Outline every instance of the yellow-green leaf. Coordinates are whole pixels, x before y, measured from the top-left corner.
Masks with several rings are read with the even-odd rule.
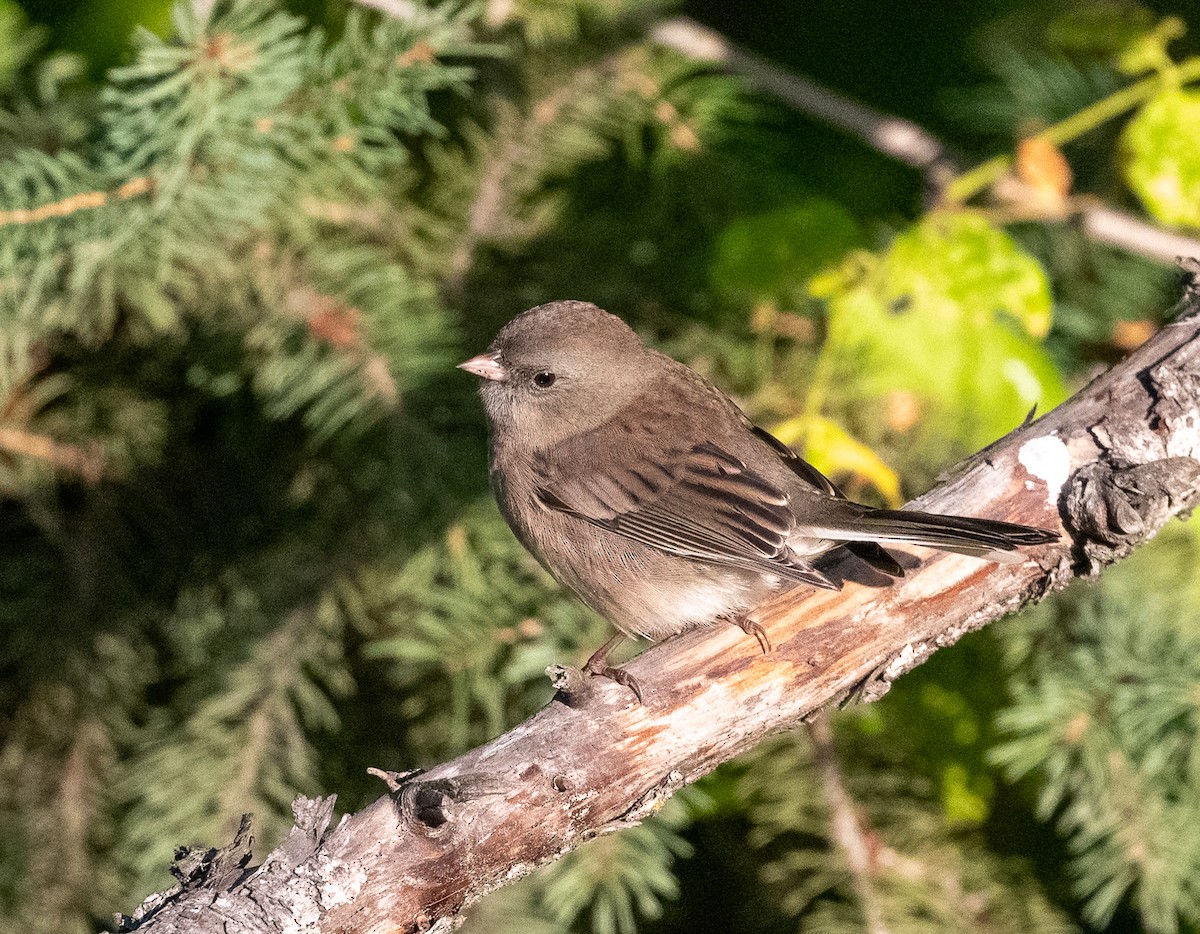
[[[1047,276],[1037,260],[1022,250],[1012,238],[976,213],[931,214],[896,239],[884,259],[885,297],[891,306],[910,301],[921,306],[917,311],[953,323],[962,321],[985,326],[1001,314],[1014,318],[1032,336],[1045,337],[1051,325],[1052,304]]]
[[[1172,60],[1167,48],[1169,42],[1186,35],[1186,25],[1182,19],[1173,16],[1162,19],[1154,29],[1144,34],[1129,44],[1118,58],[1117,66],[1120,71],[1130,75],[1136,75],[1155,70],[1165,70],[1171,67]]]
[[[773,428],[772,433],[787,445],[802,444],[803,457],[823,473],[834,477],[844,474],[851,474],[874,486],[889,505],[898,506],[903,503],[898,475],[880,456],[867,445],[853,437],[837,422],[823,416],[800,416],[784,421]]]
[[[1164,223],[1200,227],[1200,91],[1171,90],[1160,94],[1147,103],[1125,128],[1122,138],[1125,180],[1150,213]]]
[[[881,398],[896,390],[909,391],[928,404],[921,408],[937,420],[940,428],[972,446],[984,445],[1017,425],[1034,404],[1046,409],[1066,397],[1065,386],[1040,341],[1051,325],[1052,305],[1047,277],[1039,264],[1008,235],[974,214],[931,215],[900,236],[882,256],[857,254],[840,280],[834,274],[822,277],[829,318],[829,350],[845,369],[854,368],[856,390]]]

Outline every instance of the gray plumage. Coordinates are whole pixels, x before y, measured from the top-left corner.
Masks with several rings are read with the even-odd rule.
[[[996,560],[1018,560],[1016,548],[1056,540],[1055,533],[1004,522],[871,508],[848,501],[826,477],[748,419],[728,397],[691,369],[645,346],[623,321],[586,302],[561,301],[535,307],[505,325],[487,352],[460,366],[482,377],[481,393],[491,424],[491,479],[500,510],[520,540],[559,581],[626,633],[655,640],[720,619],[735,620],[774,591],[801,584],[834,589],[840,586],[813,564],[813,560],[841,545],[890,575],[903,573],[883,544],[919,544]]]

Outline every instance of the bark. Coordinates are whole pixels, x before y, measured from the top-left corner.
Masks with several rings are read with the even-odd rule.
[[[1022,426],[958,467],[951,478],[912,504],[929,511],[983,516],[1063,530],[1062,542],[1030,550],[1025,564],[1004,565],[909,548],[907,576],[893,584],[865,581],[850,559],[831,568],[849,580],[842,593],[796,589],[756,611],[775,648],[767,655],[736,626],[694,632],[653,647],[627,666],[643,687],[646,703],[637,706],[626,688],[567,669],[556,672],[559,695],[547,708],[493,741],[418,776],[391,776],[394,791],[332,826],[333,798],[297,800],[291,836],[252,869],[247,827],[226,849],[191,854],[175,867],[180,883],[173,891],[150,897],[124,928],[148,932],[402,932],[451,929],[464,906],[599,834],[635,824],[673,793],[772,733],[793,727],[836,702],[880,697],[894,679],[923,662],[932,652],[1080,576],[1091,575],[1153,536],[1170,517],[1194,506],[1200,495],[1200,289],[1194,281],[1181,305],[1182,317],[1047,417]]]

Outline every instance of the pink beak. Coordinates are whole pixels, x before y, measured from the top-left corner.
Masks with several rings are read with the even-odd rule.
[[[457,365],[457,367],[484,379],[495,381],[504,381],[507,376],[507,370],[499,363],[499,351],[493,351],[476,356]]]

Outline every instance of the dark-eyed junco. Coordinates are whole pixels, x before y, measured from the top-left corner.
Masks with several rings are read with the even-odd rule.
[[[560,581],[625,634],[659,640],[691,628],[727,619],[766,641],[761,628],[745,612],[778,589],[803,584],[836,590],[840,585],[813,565],[814,559],[841,545],[887,574],[899,576],[902,568],[880,543],[924,545],[998,561],[1020,561],[1014,549],[1056,540],[1056,533],[1009,523],[862,506],[846,499],[832,482],[775,438],[753,424],[729,398],[693,370],[647,347],[624,321],[584,301],[556,301],[526,311],[504,326],[487,352],[459,365],[482,379],[481,394],[491,425],[491,482],[502,513],[521,542]],[[607,655],[620,635],[592,655],[584,670],[611,677],[641,693],[626,672],[607,666]]]

